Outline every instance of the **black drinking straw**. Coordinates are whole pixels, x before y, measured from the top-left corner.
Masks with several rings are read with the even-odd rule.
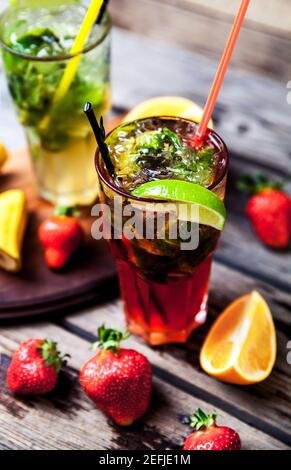
[[[99,149],[106,167],[110,175],[114,175],[114,167],[111,161],[108,148],[105,142],[106,132],[103,123],[103,117],[101,117],[99,126],[96,116],[92,107],[91,103],[87,102],[84,108],[84,111],[89,121],[95,136]]]
[[[99,14],[97,18],[96,23],[99,24],[102,22],[103,17],[105,13],[110,0],[104,0],[104,1],[100,10]]]

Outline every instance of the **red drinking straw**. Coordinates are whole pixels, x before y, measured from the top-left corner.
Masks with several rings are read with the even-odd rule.
[[[207,101],[205,107],[202,118],[195,136],[198,142],[202,140],[206,131],[210,120],[212,116],[221,87],[229,64],[245,17],[251,0],[242,0],[240,8],[237,15],[232,29],[223,55],[217,72],[214,81]]]

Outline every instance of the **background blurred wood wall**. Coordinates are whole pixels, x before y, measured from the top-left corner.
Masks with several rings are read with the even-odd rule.
[[[219,60],[222,51],[240,0],[111,0],[110,9],[115,25],[130,30],[186,48],[214,60]],[[242,69],[258,72],[286,83],[291,79],[291,0],[252,0],[243,31],[232,61],[232,66]],[[0,11],[7,4],[9,0],[0,0]],[[87,2],[90,0],[81,0]]]
[[[262,25],[277,29],[281,31],[291,32],[291,0],[251,0],[251,3],[248,15],[250,20],[254,21]],[[227,13],[235,13],[239,0],[180,0],[171,3],[183,3],[185,4],[189,3],[198,6],[203,6],[224,14]],[[172,0],[168,0],[169,3]]]
[[[181,46],[215,60],[219,59],[226,41],[234,16],[239,4],[239,0],[112,0],[110,6],[114,22],[118,26],[158,39]],[[252,0],[245,25],[232,62],[233,66],[243,69],[261,73],[267,76],[286,82],[291,80],[291,0]]]

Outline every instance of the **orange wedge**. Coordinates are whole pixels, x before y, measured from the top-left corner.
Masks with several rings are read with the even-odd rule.
[[[271,374],[276,358],[276,334],[271,312],[266,302],[258,292],[255,291],[238,299],[233,303],[218,317],[207,336],[200,354],[200,363],[203,370],[210,375],[229,383],[248,385],[263,381]]]

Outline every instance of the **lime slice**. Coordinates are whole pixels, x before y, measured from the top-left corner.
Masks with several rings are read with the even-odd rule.
[[[199,211],[188,211],[195,215],[196,212],[196,220],[193,220],[193,215],[190,221],[209,226],[221,231],[224,227],[226,219],[226,209],[224,204],[218,196],[209,190],[197,184],[179,180],[161,180],[148,182],[135,189],[132,193],[134,196],[173,201],[186,204],[190,210],[192,205],[198,206]]]

